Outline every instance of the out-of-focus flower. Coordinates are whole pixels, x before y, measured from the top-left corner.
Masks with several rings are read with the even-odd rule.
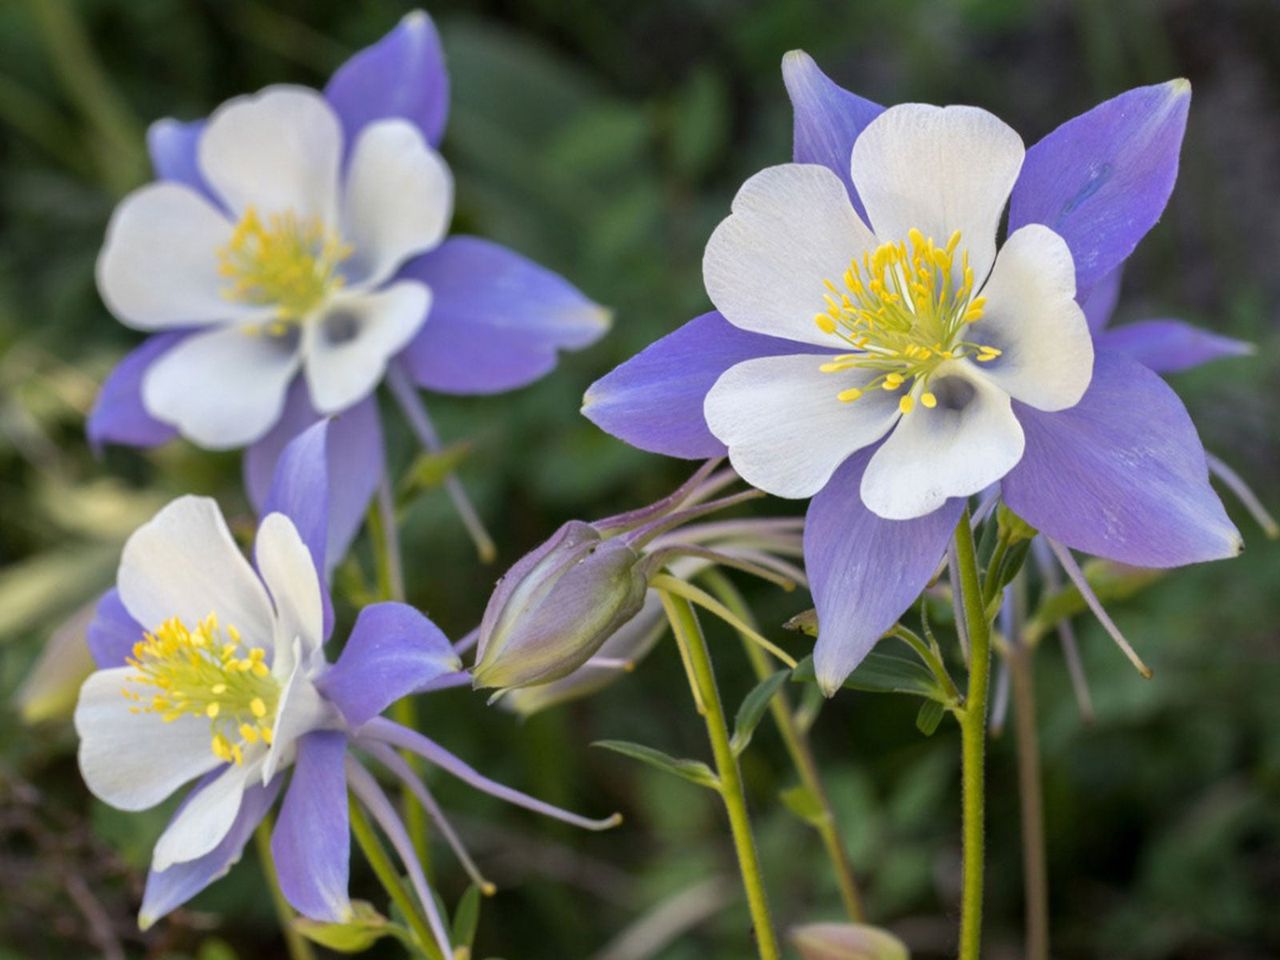
[[[350,492],[332,505],[336,542],[351,538],[382,470],[381,434],[372,394],[391,365],[417,385],[450,393],[495,393],[528,384],[554,367],[558,349],[578,349],[596,340],[607,327],[607,314],[559,277],[496,244],[472,237],[446,238],[453,207],[453,176],[437,151],[448,111],[448,80],[436,28],[424,12],[414,12],[380,42],[358,53],[337,70],[323,92],[281,85],[224,103],[208,119],[187,123],[161,119],[147,137],[158,180],[123,199],[112,218],[98,265],[98,285],[105,303],[124,324],[154,335],[122,361],[105,384],[87,427],[91,442],[151,446],[180,434],[208,449],[250,447],[244,466],[251,499],[262,505],[277,458],[287,441],[319,418],[343,412],[343,455],[332,463],[338,488]]]
[[[662,632],[663,612],[657,593],[649,588],[650,578],[665,570],[683,581],[715,563],[738,567],[788,585],[805,582],[803,573],[787,557],[799,555],[798,521],[778,518],[691,522],[740,499],[740,495],[710,502],[714,492],[737,479],[731,470],[714,474],[714,460],[672,494],[646,508],[595,522],[571,521],[514,565],[496,586],[477,634],[477,663],[472,672],[478,687],[499,687],[510,707],[526,715],[567,699],[586,695],[632,667],[650,649]]]
[[[790,932],[790,939],[803,960],[909,960],[909,953],[905,945],[895,936],[879,928],[861,924],[818,923],[795,927]]]
[[[56,717],[67,717],[74,707],[78,692],[84,680],[94,670],[94,662],[86,642],[86,632],[94,616],[94,604],[89,604],[75,613],[70,619],[56,629],[14,696],[14,701],[24,722],[32,725]]]
[[[643,449],[690,458],[728,454],[747,479],[780,496],[813,497],[806,522],[805,557],[822,629],[814,655],[819,683],[832,693],[933,577],[968,496],[997,481],[1005,501],[1034,527],[1072,548],[1134,565],[1166,567],[1236,555],[1242,542],[1209,484],[1203,447],[1179,399],[1152,371],[1121,353],[1093,345],[1079,302],[1120,265],[1158,218],[1173,187],[1191,90],[1185,80],[1131,90],[1064,124],[1025,153],[1018,135],[984,110],[904,105],[886,110],[838,87],[802,52],[786,56],[782,68],[795,111],[795,164],[771,168],[748,181],[707,248],[703,273],[717,312],[699,316],[591,386],[583,412],[602,428]],[[1009,235],[997,255],[996,230],[1007,201]]]
[[[608,826],[557,810],[485,779],[422,735],[379,719],[379,714],[401,696],[469,682],[456,653],[441,631],[420,613],[401,603],[378,603],[362,610],[336,663],[328,664],[322,648],[333,626],[322,572],[327,531],[326,422],[300,435],[284,452],[256,540],[253,565],[240,553],[214,501],[189,495],[173,502],[131,536],[123,551],[116,589],[100,602],[90,644],[100,669],[84,683],[75,715],[81,772],[94,795],[121,810],[153,807],[190,780],[198,779],[156,844],[139,919],[144,928],[219,877],[239,858],[245,842],[291,776],[271,842],[282,891],[299,912],[313,919],[340,923],[352,916],[347,887],[349,853],[348,788],[363,801],[401,854],[441,946],[448,952],[448,935],[414,856],[376,783],[348,751],[353,742],[375,757],[386,741],[418,751],[433,763],[506,800],[588,827]],[[397,775],[412,776],[392,750],[385,764]]]

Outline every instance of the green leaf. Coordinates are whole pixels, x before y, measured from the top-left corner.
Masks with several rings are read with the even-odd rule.
[[[674,758],[656,749],[631,742],[615,740],[594,741],[593,746],[603,748],[632,758],[701,786],[719,791],[719,780],[708,765],[701,761]]]
[[[479,922],[482,894],[480,888],[473,884],[467,888],[460,900],[454,915],[452,925],[453,944],[470,948],[473,944]]]
[[[786,808],[802,821],[816,828],[821,826],[826,818],[824,809],[819,799],[808,786],[801,784],[781,791],[779,797]]]
[[[784,629],[801,632],[811,637],[817,637],[818,633],[817,609],[810,609],[794,616],[783,624]]]
[[[1093,559],[1081,566],[1086,579],[1100,602],[1123,600],[1140,591],[1162,577],[1165,571],[1135,568],[1104,560]],[[1069,586],[1043,598],[1033,615],[1029,618],[1025,631],[1028,643],[1034,643],[1059,622],[1084,612],[1089,608],[1077,587]]]
[[[790,671],[783,668],[762,681],[746,695],[737,712],[731,742],[731,748],[735,756],[739,755],[749,746],[755,730],[762,718],[770,702],[786,681]]]
[[[870,692],[907,694],[923,697],[943,704],[947,703],[947,696],[929,669],[919,661],[891,654],[873,652],[868,655],[843,684],[845,688]],[[815,677],[812,657],[806,657],[792,672],[792,680],[799,682],[813,681]]]
[[[399,488],[399,498],[402,502],[411,499],[415,496],[442,486],[449,476],[464,462],[471,451],[471,444],[464,442],[460,442],[448,446],[436,453],[424,451],[418,455],[402,477]]]
[[[399,930],[366,901],[352,901],[353,917],[345,923],[327,923],[302,917],[295,918],[293,924],[296,930],[309,940],[334,951],[351,954],[365,951],[380,939],[386,936],[408,937],[408,930]]]
[[[934,700],[927,700],[921,705],[916,718],[916,727],[926,736],[932,736],[936,731],[944,716],[946,710],[942,704]]]

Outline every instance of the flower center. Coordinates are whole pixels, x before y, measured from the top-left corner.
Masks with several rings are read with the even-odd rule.
[[[234,301],[276,307],[277,322],[268,332],[279,333],[290,323],[299,321],[314,310],[335,290],[343,285],[343,277],[337,273],[337,266],[350,255],[352,249],[318,218],[301,219],[291,212],[271,215],[265,224],[251,205],[235,229],[229,242],[218,250],[219,273],[229,281],[223,294]]]
[[[184,715],[204,716],[210,720],[212,752],[223,761],[243,764],[243,748],[260,740],[269,744],[281,688],[266,664],[264,649],[243,647],[239,632],[232,626],[221,627],[212,613],[191,630],[178,618],[171,618],[134,645],[128,664],[137,672],[128,679],[135,685],[154,688],[155,693],[147,694],[126,687],[122,694],[134,703],[132,713],[158,713],[167,724]]]
[[[944,362],[972,355],[978,362],[989,362],[1002,354],[998,349],[964,339],[964,331],[982,318],[985,299],[972,297],[974,278],[966,250],[958,255],[960,231],[953,233],[944,248],[913,227],[908,233],[908,242],[886,243],[852,263],[842,276],[843,289],[825,279],[827,309],[813,318],[820,329],[841,339],[856,351],[836,356],[819,368],[824,374],[858,368],[879,373],[863,387],[846,389],[836,395],[841,402],[852,402],[876,386],[891,392],[907,386],[898,403],[904,415],[914,408],[916,394],[927,409],[937,406],[937,396],[927,388],[930,378]]]

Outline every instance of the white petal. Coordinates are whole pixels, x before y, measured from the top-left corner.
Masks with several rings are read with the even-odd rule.
[[[905,241],[911,227],[945,245],[955,230],[961,231],[960,249],[968,251],[977,284],[985,278],[994,259],[997,226],[1026,153],[1021,139],[1013,129],[988,111],[966,106],[939,107],[920,104],[904,104],[887,109],[867,126],[853,146],[850,172],[876,236],[883,241]]]
[[[372,392],[382,378],[388,360],[407,346],[426,318],[431,300],[429,288],[417,282],[401,281],[374,293],[350,293],[333,299],[323,315],[311,321],[305,335],[306,375],[313,404],[319,413],[332,414],[348,408]]]
[[[272,742],[262,767],[261,778],[263,784],[268,783],[278,770],[291,763],[296,755],[296,742],[301,736],[319,729],[332,729],[340,726],[335,710],[318,692],[313,682],[312,675],[305,664],[301,640],[295,640],[291,654],[294,666],[286,681],[278,702],[277,711],[272,730]]]
[[[342,128],[332,108],[320,94],[304,87],[274,86],[256,94],[230,100],[212,114],[198,147],[198,164],[208,183],[238,218],[251,205],[260,214],[292,212],[301,218],[318,218],[328,226],[336,223],[339,166],[343,147]]]
[[[233,303],[222,294],[227,282],[218,274],[218,250],[229,241],[233,228],[228,219],[195,191],[175,183],[154,183],[131,193],[114,210],[96,266],[97,287],[109,310],[124,323],[143,331],[214,323],[250,313],[244,305]]]
[[[1034,223],[1018,230],[1007,239],[998,255],[990,278],[980,294],[987,300],[982,319],[969,328],[966,339],[1002,349],[1003,355],[981,366],[982,373],[1020,401],[1044,411],[1059,411],[1076,405],[1092,379],[1093,343],[1085,315],[1076,301],[1074,261],[1065,240],[1047,227]]]
[[[832,359],[832,354],[762,357],[741,362],[723,373],[705,397],[704,415],[712,433],[728,446],[730,459],[735,469],[751,484],[774,495],[791,498],[809,497],[823,488],[836,468],[853,452],[877,440],[889,429],[898,414],[898,397],[877,389],[848,404],[836,399],[840,391],[861,386],[874,377],[873,372],[852,370],[838,373],[822,373],[819,367]]]
[[[371,123],[360,135],[353,148],[343,202],[343,234],[355,251],[343,268],[350,281],[375,286],[385,281],[408,257],[435,248],[444,237],[452,214],[454,180],[443,158],[424,141],[418,129],[404,120],[392,119]]]
[[[174,424],[185,437],[207,449],[228,449],[244,446],[262,437],[280,418],[288,387],[300,363],[297,334],[270,336],[253,325],[223,327],[190,337],[162,355],[144,374],[141,394],[146,411],[161,421]]]
[[[255,548],[257,566],[274,602],[276,611],[273,671],[280,680],[286,679],[292,671],[294,641],[300,642],[304,669],[309,669],[321,648],[323,636],[323,610],[318,576],[311,555],[291,520],[283,514],[271,513],[259,525]]]
[[[712,302],[738,328],[823,346],[839,346],[839,340],[818,330],[813,317],[826,309],[824,280],[838,283],[851,262],[876,244],[873,236],[854,211],[843,183],[827,168],[816,165],[786,164],[765,169],[744,183],[733,202],[732,215],[719,225],[708,242],[703,259],[704,283]]]
[[[190,861],[209,853],[225,838],[236,818],[247,786],[260,769],[261,758],[256,763],[230,764],[219,775],[193,795],[161,835],[153,851],[152,870],[163,871],[175,864]]]
[[[948,498],[976,494],[1005,475],[1021,458],[1025,442],[1022,429],[1013,413],[1009,395],[968,368],[967,361],[958,361],[942,367],[929,384],[939,402],[934,410],[917,403],[914,411],[903,418],[869,462],[861,483],[862,502],[873,512],[888,520],[906,520],[926,515],[941,506]]]
[[[122,691],[129,686],[128,679],[135,671],[128,666],[94,672],[83,684],[73,719],[79,739],[79,766],[87,786],[95,796],[114,807],[135,812],[156,805],[183,784],[214,768],[220,762],[212,752],[209,721],[193,716],[182,716],[166,724],[158,714],[129,712],[134,702],[125,698]]]
[[[142,625],[151,630],[171,617],[179,617],[189,628],[213,612],[223,626],[235,626],[246,644],[265,647],[272,639],[274,618],[268,596],[260,580],[236,545],[214,499],[185,495],[166,506],[151,520],[134,532],[124,546],[118,576],[118,588],[124,608]]]

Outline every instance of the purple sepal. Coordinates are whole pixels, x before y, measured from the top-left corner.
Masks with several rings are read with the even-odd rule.
[[[1101,349],[1096,355],[1092,383],[1079,404],[1062,412],[1045,413],[1014,402],[1027,441],[1023,459],[1002,481],[1003,496],[1009,507],[1051,538],[1085,553],[1141,567],[1162,568],[1235,556],[1242,548],[1241,538],[1209,484],[1205,453],[1193,424],[1177,395],[1154,373],[1133,359]]]
[[[344,764],[347,745],[346,734],[335,731],[316,731],[299,738],[292,779],[271,838],[271,849],[282,892],[295,909],[310,919],[338,923],[350,919],[351,909],[348,893],[350,846],[347,790]]]
[[[153,447],[164,443],[178,436],[176,428],[154,418],[146,410],[141,399],[141,381],[150,365],[187,336],[187,332],[171,332],[151,336],[122,359],[103,383],[87,422],[86,431],[90,445],[99,453],[108,442],[137,447]]]
[[[964,507],[964,499],[953,498],[933,513],[908,521],[886,520],[870,512],[860,500],[861,477],[876,447],[855,453],[839,468],[823,490],[813,497],[806,516],[804,540],[805,563],[817,612],[819,632],[814,654],[816,675],[823,690],[830,696],[918,597],[936,572]]]
[[[444,54],[435,25],[424,11],[414,11],[405,16],[394,29],[374,44],[358,52],[337,69],[325,87],[325,95],[342,121],[348,151],[363,127],[372,122],[388,118],[402,118],[416,125],[430,144],[438,145],[443,136],[449,107],[449,81],[444,62]]]
[[[1117,267],[1097,282],[1080,303],[1090,330],[1096,336],[1108,327],[1118,301],[1123,274],[1123,267]]]
[[[1029,150],[1011,197],[1008,230],[1010,234],[1028,223],[1043,223],[1065,239],[1075,259],[1077,288],[1082,296],[1125,260],[1163,212],[1174,185],[1190,99],[1190,85],[1183,79],[1130,90],[1061,125]]]
[[[330,420],[327,434],[328,520],[324,570],[327,574],[345,555],[361,526],[369,503],[381,479],[384,460],[383,438],[375,398],[369,397]],[[246,449],[243,461],[244,480],[249,500],[260,515],[264,515],[264,508],[278,462],[288,443],[321,419],[311,406],[304,380],[299,378],[291,387],[280,420],[265,436]]]
[[[178,863],[163,872],[151,871],[148,875],[139,916],[139,925],[145,929],[174,909],[185,903],[228,872],[240,859],[246,842],[261,821],[279,793],[284,777],[278,776],[265,786],[257,782],[244,792],[238,814],[226,836],[211,852],[194,860]],[[210,773],[189,793],[174,815],[175,818],[200,789],[223,771],[219,770]]]
[[[181,183],[197,191],[220,208],[221,202],[209,186],[198,164],[198,144],[207,122],[203,119],[185,122],[170,118],[164,118],[151,124],[146,133],[147,145],[156,179]]]
[[[1097,348],[1123,353],[1158,373],[1172,373],[1186,370],[1223,357],[1248,355],[1254,352],[1254,346],[1248,342],[1216,334],[1179,320],[1148,320],[1119,326],[1096,334]]]
[[[411,261],[402,268],[399,276],[425,282],[433,296],[427,320],[400,358],[416,383],[427,389],[449,394],[490,394],[516,389],[536,381],[555,367],[559,350],[579,350],[598,340],[608,330],[608,314],[562,277],[500,245],[476,237],[460,236],[447,239],[440,247]]]
[[[711,433],[702,414],[705,395],[725,370],[741,362],[755,357],[823,352],[814,346],[740,330],[716,311],[693,319],[640,352],[591,385],[584,398],[582,413],[600,428],[639,449],[687,459],[702,459],[726,455],[726,446]]]
[[[97,603],[94,616],[86,631],[86,642],[94,661],[99,669],[108,669],[125,665],[134,645],[142,640],[145,629],[128,613],[120,599],[117,589],[113,587],[104,594]]]
[[[851,156],[853,144],[864,128],[884,110],[882,106],[853,94],[832,81],[806,52],[796,50],[785,54],[782,64],[784,82],[793,106],[794,162],[821,164],[832,170],[844,183],[854,207],[863,220],[867,219],[862,203],[851,180]]]
[[[317,687],[340,711],[351,729],[359,728],[403,696],[429,689],[443,678],[452,676],[461,666],[460,659],[441,630],[413,607],[397,602],[384,602],[365,607],[360,613],[339,659],[317,682]]]

